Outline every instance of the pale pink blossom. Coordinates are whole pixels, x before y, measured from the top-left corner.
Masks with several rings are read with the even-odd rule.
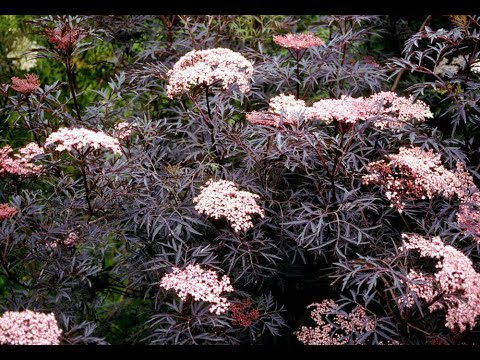
[[[83,35],[83,31],[81,29],[68,26],[65,26],[61,28],[58,27],[54,29],[47,29],[43,32],[47,37],[47,41],[55,46],[58,50],[66,51],[74,47],[78,40],[80,40]]]
[[[4,204],[0,204],[0,221],[11,217],[17,214],[18,212],[18,210],[14,207],[13,207],[6,203],[2,203]]]
[[[297,122],[299,117],[308,115],[308,108],[303,100],[296,100],[293,95],[285,95],[283,93],[270,99],[268,111],[254,111],[246,114],[246,120],[254,124],[278,127],[282,124],[293,124]]]
[[[73,231],[72,231],[67,234],[67,235],[63,241],[63,244],[68,247],[72,247],[76,245],[79,241],[79,237],[77,233]],[[54,249],[58,247],[62,242],[57,240],[53,240],[47,245],[52,249]]]
[[[73,149],[81,153],[89,149],[103,149],[111,151],[111,152],[121,154],[121,148],[118,140],[101,131],[95,131],[83,128],[62,128],[57,131],[52,133],[46,140],[44,146],[46,147],[55,146],[55,151],[67,151],[72,152]]]
[[[429,305],[429,311],[446,310],[446,327],[457,332],[464,332],[468,325],[472,330],[476,323],[476,317],[480,315],[480,275],[475,271],[472,261],[460,251],[449,245],[445,245],[439,237],[428,238],[415,234],[402,234],[403,244],[398,250],[416,250],[423,257],[436,259],[435,274],[422,274],[418,272],[410,272],[411,280],[421,279],[425,280],[420,288],[414,286],[413,291],[420,290],[417,296],[424,299]],[[429,290],[424,287],[430,283],[432,288]]]
[[[281,94],[271,99],[268,111],[255,111],[247,114],[246,118],[250,123],[279,127],[282,116],[283,124],[295,124],[301,116],[307,121],[320,120],[327,124],[335,121],[339,123],[354,124],[361,121],[372,120],[373,125],[382,129],[387,128],[398,130],[407,123],[416,121],[420,123],[433,116],[427,104],[420,100],[414,101],[413,97],[402,97],[392,92],[380,92],[369,97],[353,97],[342,95],[340,99],[322,99],[309,106],[302,100],[296,100],[294,96]]]
[[[38,146],[35,142],[31,142],[18,150],[18,154],[15,154],[15,157],[19,158],[23,158],[28,160],[32,160],[36,157],[44,154],[44,149]]]
[[[197,86],[209,87],[219,83],[224,91],[234,84],[238,85],[240,92],[245,93],[250,90],[250,83],[253,73],[253,64],[239,53],[225,48],[215,48],[204,50],[192,50],[179,59],[168,73],[167,96],[172,99],[176,95],[188,92],[193,88]]]
[[[474,183],[473,178],[464,168],[460,162],[457,162],[457,172],[464,186],[461,193],[459,194],[460,202],[458,210],[456,214],[457,222],[460,228],[473,238],[475,241],[480,242],[480,189],[478,189]]]
[[[480,191],[478,191],[469,196],[464,198],[460,204],[456,215],[457,222],[460,228],[468,234],[473,237],[474,241],[480,242]]]
[[[278,127],[282,124],[295,124],[301,116],[309,116],[309,109],[303,100],[296,100],[294,95],[285,95],[283,93],[270,99],[268,111],[254,111],[246,114],[246,120],[254,124]]]
[[[413,122],[414,119],[417,123],[423,123],[429,118],[433,118],[433,114],[430,110],[429,106],[424,102],[420,100],[414,100],[413,96],[405,97],[399,96],[393,92],[381,92],[371,96],[367,101],[371,102],[372,117],[376,115],[377,108],[381,102],[382,105],[379,117],[374,123],[373,125],[382,129],[385,128],[397,129],[403,126],[407,122]]]
[[[228,311],[231,303],[224,297],[220,295],[224,292],[231,292],[234,290],[230,283],[228,276],[224,275],[219,279],[215,271],[208,269],[203,269],[198,265],[193,265],[189,264],[185,269],[180,269],[174,266],[172,272],[163,276],[160,282],[160,286],[166,289],[173,288],[177,294],[183,301],[187,301],[187,296],[190,295],[194,301],[205,301],[211,303],[209,307],[209,312],[219,315]]]
[[[24,78],[24,79],[19,78],[17,77],[13,77],[11,78],[12,86],[13,89],[25,95],[27,95],[33,92],[39,88],[40,86],[40,82],[38,76],[34,74],[26,74]]]
[[[382,186],[386,197],[391,201],[391,206],[396,208],[399,212],[403,211],[405,201],[432,198],[438,194],[450,199],[455,195],[462,200],[475,188],[472,177],[466,172],[461,162],[457,161],[456,171],[447,170],[442,164],[439,154],[434,153],[431,149],[427,151],[420,148],[413,147],[401,147],[398,154],[391,154],[387,156],[388,161],[382,160],[369,163],[368,168],[369,174],[365,175],[362,180],[364,184],[378,184]]]
[[[13,150],[9,145],[0,148],[0,176],[4,176],[8,174],[20,176],[35,176],[43,173],[43,167],[40,165],[35,165],[33,162],[37,156],[44,154],[44,150],[34,143],[29,143],[24,147],[20,148],[17,153],[12,156]]]
[[[281,95],[271,98],[269,104],[269,111],[282,116],[285,123],[295,123],[298,118],[303,115],[307,115],[307,107],[304,100],[296,100],[294,95],[289,95],[279,94]]]
[[[376,117],[373,125],[380,128],[390,128],[397,129],[403,126],[407,122],[411,122],[415,120],[418,122],[424,122],[427,118],[434,117],[427,104],[420,100],[415,101],[411,96],[407,98],[399,96],[393,92],[379,92],[367,98],[363,97],[354,98],[349,96],[342,95],[340,99],[325,99],[313,103],[311,112],[309,118],[316,118],[327,123],[334,121],[349,123],[354,123]]]
[[[59,345],[62,332],[53,313],[45,314],[26,310],[18,312],[6,311],[0,318],[0,344],[13,345]]]
[[[311,32],[304,33],[296,33],[298,34],[289,33],[285,35],[274,35],[273,40],[276,44],[285,48],[291,49],[297,52],[313,47],[318,46],[324,45],[324,43],[320,38],[316,36]]]
[[[298,340],[306,345],[344,345],[349,344],[351,340],[354,344],[358,343],[358,337],[351,337],[354,332],[360,336],[375,329],[375,323],[367,314],[365,308],[357,305],[351,312],[344,315],[337,311],[338,306],[332,299],[327,299],[319,303],[310,304],[307,308],[314,308],[311,312],[311,317],[316,323],[315,327],[302,326],[299,330],[294,333]]]
[[[364,97],[355,98],[343,95],[342,95],[340,99],[324,99],[313,103],[311,113],[312,111],[312,117],[323,121],[328,124],[333,121],[348,123],[355,123],[361,120],[365,120],[375,115],[375,111],[379,108],[375,109],[370,101],[366,101]]]
[[[78,234],[75,232],[70,232],[67,236],[64,241],[64,243],[67,247],[71,247],[77,244],[79,239]]]
[[[131,134],[132,132],[132,125],[127,122],[123,121],[115,125],[114,129],[115,133],[115,136],[120,139],[123,140],[127,139]]]
[[[210,180],[202,187],[199,195],[193,199],[197,211],[215,219],[224,218],[231,222],[232,227],[235,232],[245,231],[253,227],[252,215],[257,214],[264,218],[264,210],[259,207],[255,200],[259,198],[259,195],[244,191],[238,190],[238,185],[231,181],[223,180],[216,181]]]
[[[253,112],[248,112],[246,115],[246,120],[251,123],[253,124],[267,126],[271,126],[276,127],[280,126],[281,120],[280,115],[273,113],[265,111],[251,111]],[[287,122],[288,124],[288,119]]]

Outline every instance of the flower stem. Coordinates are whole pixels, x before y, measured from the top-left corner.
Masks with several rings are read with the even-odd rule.
[[[76,96],[75,86],[74,75],[74,71],[72,61],[72,59],[69,55],[66,60],[66,67],[68,82],[71,94],[73,99],[74,105],[78,120],[82,123],[82,120]]]
[[[85,197],[88,208],[88,215],[87,222],[88,224],[93,214],[93,210],[89,197],[90,191],[88,187],[88,185],[85,168],[83,164],[81,166],[81,170],[83,181],[84,186],[85,190]]]
[[[299,62],[299,52],[296,52],[296,59],[295,57],[296,63],[296,74],[297,78],[296,91],[296,100],[300,99],[299,98],[300,88],[300,79]]]
[[[212,145],[212,146],[216,155],[217,153],[216,143],[214,131],[214,126],[212,122],[212,117],[210,105],[209,100],[208,91],[209,89],[207,85],[205,88],[205,95],[207,107],[209,121],[207,124],[209,128],[210,132],[210,137]]]
[[[26,99],[28,110],[28,119],[26,122],[26,124],[28,128],[32,133],[35,141],[40,148],[41,146],[41,145],[37,135],[36,134],[34,130],[31,126],[32,118],[32,114],[30,101],[29,94],[26,95]]]

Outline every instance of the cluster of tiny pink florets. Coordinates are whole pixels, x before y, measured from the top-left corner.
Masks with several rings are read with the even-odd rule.
[[[367,98],[363,97],[354,98],[349,96],[343,96],[339,99],[324,99],[307,106],[303,100],[296,100],[293,95],[286,95],[282,94],[270,100],[268,112],[256,111],[247,114],[247,121],[260,125],[279,126],[280,122],[280,115],[283,115],[283,124],[294,124],[301,115],[306,120],[318,119],[328,124],[334,121],[348,124],[352,124],[374,118],[374,126],[381,128],[399,129],[407,122],[416,121],[423,122],[428,118],[433,116],[427,104],[420,100],[414,101],[412,97],[401,97],[392,92],[380,92]]]
[[[246,299],[240,303],[232,303],[230,307],[231,313],[232,323],[237,324],[243,327],[249,327],[260,317],[260,313],[258,309],[254,308],[251,299]]]
[[[12,86],[13,89],[25,95],[27,95],[33,92],[39,88],[40,86],[40,82],[38,76],[34,74],[26,74],[24,78],[24,79],[19,78],[17,77],[13,77],[11,78]]]
[[[53,29],[47,29],[43,32],[47,37],[47,41],[55,46],[58,50],[66,51],[74,47],[78,40],[80,40],[83,35],[83,31],[81,29],[68,26],[61,27],[63,28],[58,27]]]
[[[71,247],[78,243],[78,238],[79,240],[78,234],[75,232],[70,232],[67,236],[64,241],[64,243],[67,247]]]
[[[14,207],[10,206],[9,204],[3,203],[4,204],[0,204],[0,221],[11,217],[17,214],[18,212],[18,210]]]
[[[115,133],[115,136],[120,139],[123,140],[127,138],[131,135],[132,131],[132,125],[129,123],[124,121],[115,125],[114,129]]]
[[[457,222],[460,228],[470,235],[478,242],[480,242],[480,190],[470,196],[465,198],[459,205],[458,210],[456,214]]]
[[[225,180],[219,180],[215,181],[211,180],[201,187],[201,193],[193,199],[196,210],[207,215],[215,219],[224,218],[231,222],[232,227],[235,232],[245,231],[253,227],[253,223],[251,217],[254,213],[264,217],[264,210],[259,207],[255,200],[259,198],[259,195],[244,191],[239,190],[237,185],[234,182]]]
[[[190,91],[193,87],[200,86],[211,86],[215,84],[221,84],[224,91],[234,84],[238,85],[240,92],[245,93],[250,90],[250,81],[253,74],[253,64],[239,53],[225,48],[216,48],[204,50],[193,50],[181,57],[167,74],[168,75],[167,96],[172,99],[176,95]]]
[[[234,290],[230,283],[228,276],[224,275],[219,279],[215,271],[208,269],[203,269],[198,265],[193,265],[189,264],[185,269],[181,269],[174,267],[172,272],[163,276],[160,282],[160,286],[166,289],[173,288],[177,294],[183,301],[187,301],[187,295],[189,295],[196,301],[205,301],[211,303],[209,307],[209,312],[219,315],[229,310],[230,302],[224,297],[220,295],[224,292],[231,292]]]
[[[343,96],[339,99],[326,99],[315,102],[312,106],[309,117],[322,120],[327,123],[334,121],[349,123],[353,123],[375,117],[374,126],[381,128],[391,128],[395,129],[401,127],[406,122],[414,121],[423,122],[428,118],[433,116],[427,104],[420,100],[414,101],[413,97],[402,97],[393,92],[381,92],[368,97],[361,97],[355,98],[348,96]]]
[[[282,124],[294,124],[299,117],[306,114],[308,109],[304,100],[298,100],[292,95],[285,95],[283,93],[269,100],[269,111],[255,111],[247,113],[246,120],[254,124],[278,127]]]
[[[460,228],[470,235],[478,242],[480,242],[480,190],[474,185],[472,176],[467,171],[461,172],[463,182],[469,186],[465,186],[464,190],[460,197],[460,202],[458,210],[456,214],[457,222]]]
[[[83,128],[61,128],[61,129],[51,134],[46,140],[44,146],[47,147],[55,145],[55,150],[60,151],[70,151],[75,150],[78,152],[82,152],[86,149],[99,149],[103,148],[112,151],[110,152],[121,154],[121,149],[119,141],[103,132],[99,131],[95,131]]]
[[[32,176],[40,174],[44,171],[42,165],[35,165],[33,162],[37,156],[44,154],[44,150],[35,143],[28,143],[25,147],[19,148],[18,153],[11,156],[13,149],[8,145],[0,149],[0,176],[4,176],[8,174],[20,176]]]
[[[461,252],[449,245],[445,245],[439,237],[434,237],[430,240],[417,234],[401,234],[404,242],[400,250],[417,250],[421,257],[437,259],[436,271],[433,275],[410,272],[411,280],[420,283],[410,288],[414,291],[418,291],[417,296],[429,303],[429,311],[446,309],[446,327],[454,331],[462,332],[466,330],[466,326],[474,327],[476,318],[480,313],[480,275],[475,271],[472,261]],[[409,298],[407,305],[412,306],[413,302]]]
[[[56,319],[53,313],[47,314],[39,313],[28,310],[19,312],[6,311],[0,318],[0,344],[11,345],[58,345],[60,342],[61,330],[58,326]]]
[[[435,154],[431,149],[427,151],[417,147],[401,147],[398,154],[391,154],[387,156],[388,162],[384,160],[368,163],[368,169],[369,173],[363,177],[363,184],[379,184],[383,186],[385,195],[400,213],[405,205],[405,201],[431,198],[435,195],[441,195],[450,199],[456,194],[461,201],[466,197],[475,186],[472,178],[465,170],[462,163],[458,160],[456,171],[450,171],[443,166],[439,154]]]
[[[285,35],[274,35],[273,40],[276,44],[285,48],[291,49],[297,52],[316,46],[321,46],[325,44],[321,39],[310,32],[300,33],[295,34],[293,33],[289,33]]]
[[[375,327],[374,321],[368,317],[366,311],[362,306],[356,306],[349,314],[343,314],[337,311],[338,306],[332,299],[327,299],[319,303],[310,304],[308,308],[314,308],[311,312],[311,317],[316,323],[315,327],[308,327],[304,326],[295,332],[297,339],[305,345],[343,345],[351,343],[355,344],[359,338],[351,338],[353,333],[360,335],[372,331]]]
[[[72,247],[76,245],[79,241],[79,237],[77,233],[74,231],[70,231],[72,232],[69,232],[63,241],[63,244],[68,247]],[[58,247],[59,243],[60,245],[62,243],[57,240],[54,240],[49,244],[50,248],[54,249]]]

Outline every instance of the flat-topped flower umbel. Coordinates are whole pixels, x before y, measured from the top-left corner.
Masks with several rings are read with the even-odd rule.
[[[473,182],[473,178],[466,171],[459,160],[456,165],[456,171],[447,170],[441,163],[440,155],[435,153],[431,149],[427,151],[420,148],[413,147],[401,147],[398,154],[387,155],[388,162],[384,160],[368,163],[368,169],[369,173],[363,177],[363,184],[378,184],[382,186],[386,197],[392,202],[391,206],[396,208],[399,212],[403,211],[405,201],[429,198],[438,195],[451,199],[455,195],[461,200],[465,199],[476,187]]]
[[[80,152],[84,150],[84,148],[101,149],[112,151],[110,152],[121,154],[121,148],[118,140],[100,131],[95,131],[83,128],[62,128],[57,131],[52,133],[45,141],[45,147],[56,146],[54,150],[61,151],[67,151],[71,152],[73,150]]]
[[[7,145],[0,149],[0,177],[8,174],[26,177],[38,175],[42,173],[44,169],[41,165],[35,165],[33,162],[37,156],[44,154],[44,150],[35,143],[30,143],[19,149],[17,153],[12,156],[13,150],[9,145]]]
[[[419,290],[416,296],[430,303],[429,310],[432,311],[446,309],[446,327],[452,330],[460,332],[465,331],[467,326],[473,329],[476,323],[476,319],[480,314],[480,274],[475,271],[472,261],[460,251],[449,245],[445,245],[440,237],[427,238],[416,234],[402,234],[403,244],[398,250],[417,250],[422,258],[432,258],[437,260],[434,274],[424,274],[414,271],[409,273],[410,280],[423,280],[424,284],[412,288],[413,291]],[[436,301],[432,302],[436,297]]]
[[[17,214],[18,212],[18,210],[14,207],[13,207],[8,204],[4,203],[5,204],[0,204],[0,221],[11,217]]]
[[[252,63],[239,53],[225,48],[215,48],[204,50],[192,50],[179,59],[168,73],[167,96],[172,99],[176,95],[188,92],[193,88],[197,86],[209,87],[218,84],[224,90],[228,89],[231,85],[237,84],[240,92],[245,93],[250,90],[250,81],[253,74],[253,68]]]
[[[339,307],[332,299],[326,299],[319,303],[309,304],[308,308],[314,308],[311,312],[311,318],[315,321],[317,326],[313,328],[302,326],[295,334],[298,340],[306,345],[345,345],[349,343],[350,337],[355,332],[359,337],[363,334],[366,334],[375,328],[375,324],[373,320],[368,317],[365,309],[360,306],[355,307],[351,312],[344,315],[335,312]],[[354,338],[354,343],[358,339]]]
[[[13,89],[25,95],[29,95],[40,87],[40,82],[38,76],[34,74],[26,74],[24,78],[23,79],[16,77],[12,77],[11,79],[12,85],[12,89]]]
[[[219,315],[226,312],[229,308],[230,304],[226,298],[220,295],[224,292],[230,292],[234,290],[230,283],[228,276],[224,275],[219,279],[215,271],[208,269],[203,269],[198,265],[193,265],[189,264],[185,269],[173,268],[173,272],[163,276],[160,282],[160,286],[166,289],[173,288],[177,294],[183,301],[187,301],[187,295],[191,295],[194,301],[205,301],[210,303],[209,312]]]
[[[292,49],[295,51],[299,51],[310,48],[316,46],[321,46],[325,44],[321,39],[310,32],[306,33],[299,33],[295,34],[291,33],[284,35],[273,35],[273,41],[277,44],[285,48]]]
[[[254,124],[278,127],[282,124],[294,124],[300,116],[308,114],[308,108],[303,100],[296,100],[294,95],[285,95],[283,93],[270,99],[268,111],[255,111],[247,113],[246,116],[247,121]]]
[[[260,196],[249,192],[239,190],[237,185],[234,182],[225,180],[218,180],[216,181],[210,180],[203,186],[200,194],[193,199],[196,210],[213,218],[218,219],[222,217],[231,222],[233,230],[236,232],[245,231],[253,227],[252,215],[257,214],[264,217],[264,210],[259,207],[255,200]]]
[[[268,112],[258,111],[247,113],[247,121],[256,124],[272,126],[280,126],[280,115],[283,114],[283,124],[294,124],[301,115],[307,121],[319,120],[327,124],[334,122],[350,124],[373,119],[373,125],[381,129],[388,128],[397,130],[409,123],[417,122],[422,123],[433,116],[428,105],[420,100],[415,101],[412,97],[402,97],[393,92],[380,92],[367,97],[359,97],[355,98],[343,95],[340,99],[322,99],[309,106],[302,100],[298,100],[292,95],[281,94],[270,99]]]
[[[61,330],[53,313],[48,314],[40,313],[29,310],[19,312],[11,311],[5,312],[0,318],[0,344],[15,345],[59,345],[60,342]]]

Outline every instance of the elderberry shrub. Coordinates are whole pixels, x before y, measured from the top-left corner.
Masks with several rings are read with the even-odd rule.
[[[36,62],[27,71],[11,60],[15,75],[1,79],[0,216],[0,344],[476,344],[475,331],[480,308],[478,151],[479,42],[480,18],[471,15],[418,19],[401,53],[387,48],[380,35],[402,36],[391,29],[400,23],[408,27],[408,21],[384,16],[34,16],[28,21]]]

